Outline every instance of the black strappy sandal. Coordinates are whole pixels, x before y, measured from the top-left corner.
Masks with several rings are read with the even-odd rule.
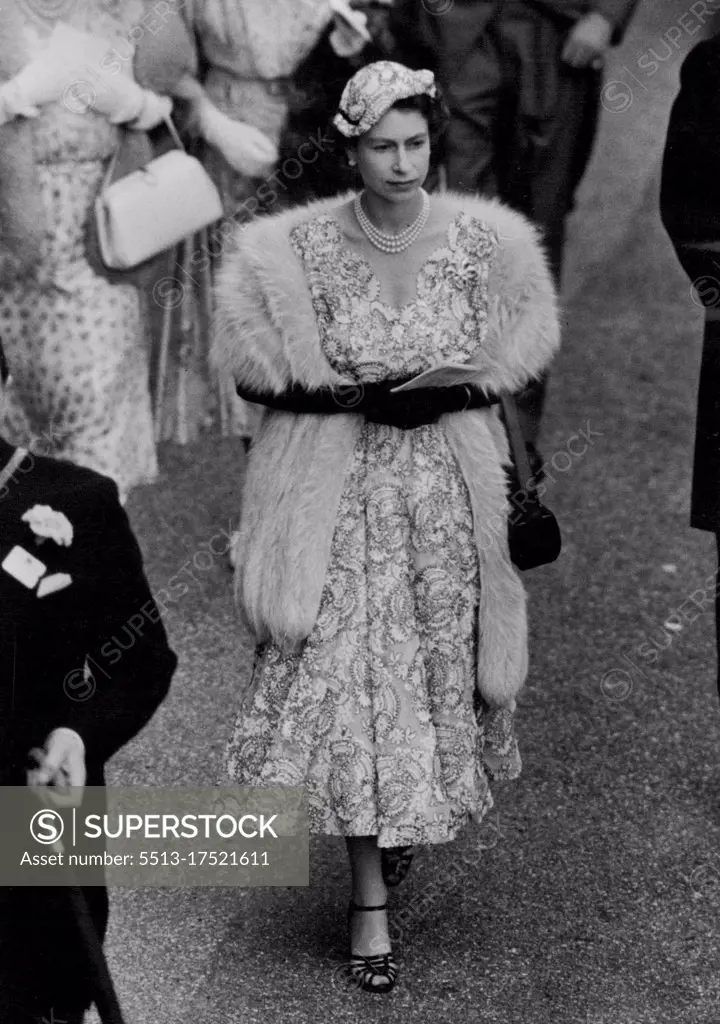
[[[385,954],[366,956],[351,953],[348,963],[348,973],[353,982],[365,991],[384,994],[390,991],[394,987],[397,975],[397,965],[391,952]],[[348,926],[349,928],[353,912],[365,912],[386,910],[387,904],[372,906],[358,906],[351,901],[348,910]]]
[[[414,846],[400,846],[400,847],[381,848],[381,866],[383,880],[387,886],[392,887],[399,885],[407,875],[410,869],[414,854]]]

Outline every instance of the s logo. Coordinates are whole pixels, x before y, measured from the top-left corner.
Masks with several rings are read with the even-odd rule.
[[[64,822],[59,812],[51,809],[44,809],[35,813],[30,823],[30,830],[33,837],[38,843],[45,845],[51,845],[60,839],[64,830]]]

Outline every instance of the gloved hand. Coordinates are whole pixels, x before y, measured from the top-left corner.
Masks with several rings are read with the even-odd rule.
[[[126,124],[134,130],[146,131],[154,127],[170,116],[173,105],[172,99],[142,88],[131,79],[121,76],[116,76],[104,84],[92,83],[84,80],[74,82],[66,91],[64,98],[65,105],[73,112],[83,114],[91,110],[106,117],[114,124]]]
[[[278,149],[274,142],[258,129],[247,123],[236,121],[221,112],[204,93],[197,100],[197,111],[200,131],[205,140],[212,146],[219,151],[228,163],[236,172],[252,178],[258,178],[270,173],[278,159]]]
[[[121,124],[134,121],[143,113],[146,102],[146,91],[126,73],[112,74],[94,68],[95,74],[92,81],[86,80],[79,84],[86,90],[86,108],[105,116],[114,124]]]
[[[345,58],[356,55],[362,51],[367,43],[372,42],[372,38],[367,27],[367,16],[364,12],[353,10],[348,0],[331,0],[330,5],[334,13],[334,28],[329,38],[330,44],[337,55]]]
[[[393,381],[377,386],[366,385],[366,392],[358,406],[369,421],[386,424],[404,430],[415,429],[421,426],[436,423],[443,414],[461,411],[469,406],[471,395],[469,388],[462,385],[442,388],[419,388],[403,392],[393,393],[389,390],[393,385]]]
[[[30,759],[36,763],[27,773],[27,783],[33,787],[52,787],[52,792],[47,794],[56,806],[79,806],[87,777],[85,755],[85,746],[80,735],[70,728],[60,727],[51,732],[46,741],[44,749],[34,748],[30,753]]]
[[[498,400],[495,396],[487,396],[478,388],[463,385],[441,388],[421,388],[393,394],[390,389],[403,382],[398,380],[376,383],[350,384],[336,389],[328,388],[308,389],[296,384],[279,395],[258,391],[241,384],[235,387],[240,398],[279,410],[300,414],[313,414],[328,415],[354,413],[363,416],[372,422],[387,424],[405,430],[436,422],[444,414],[475,408],[486,408]]]
[[[602,67],[604,57],[611,44],[613,29],[613,25],[608,19],[598,12],[591,12],[579,20],[570,32],[566,40],[561,59],[572,66],[578,68],[582,68],[590,66],[597,70]]]
[[[129,128],[139,131],[148,131],[170,118],[173,110],[173,101],[171,97],[159,95],[151,90],[143,89],[143,106],[138,116],[127,124]]]
[[[47,43],[17,75],[1,87],[4,102],[20,116],[38,116],[40,106],[63,100],[67,90],[87,75],[83,68],[99,65],[108,49],[108,42],[60,23],[55,28]]]
[[[26,90],[17,81],[16,77],[0,85],[0,125],[4,125],[20,117],[32,118],[39,116],[39,108],[31,102]]]
[[[63,100],[78,74],[67,59],[65,53],[51,49],[29,62],[19,73],[0,87],[0,106],[2,110],[1,123],[5,123],[18,116],[35,117],[39,115],[41,106]]]
[[[45,48],[16,76],[0,88],[0,121],[4,122],[18,116],[35,117],[42,105],[61,101],[71,112],[82,113],[94,110],[118,124],[138,120],[133,126],[145,130],[160,122],[171,110],[171,100],[142,89],[125,70],[120,73],[107,66],[108,40],[58,24]]]

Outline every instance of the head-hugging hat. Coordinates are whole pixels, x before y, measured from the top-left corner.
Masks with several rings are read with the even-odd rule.
[[[428,70],[413,71],[401,64],[389,61],[377,61],[362,68],[347,82],[342,94],[338,112],[333,121],[336,128],[347,138],[357,137],[369,131],[397,101],[419,95],[436,96],[436,87],[433,73]]]

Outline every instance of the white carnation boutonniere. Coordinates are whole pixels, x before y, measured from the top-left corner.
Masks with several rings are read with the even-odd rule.
[[[37,543],[41,543],[46,539],[52,539],[59,545],[68,547],[73,541],[73,528],[71,523],[63,513],[53,510],[50,506],[36,505],[23,514],[21,519],[29,525],[37,539]]]

